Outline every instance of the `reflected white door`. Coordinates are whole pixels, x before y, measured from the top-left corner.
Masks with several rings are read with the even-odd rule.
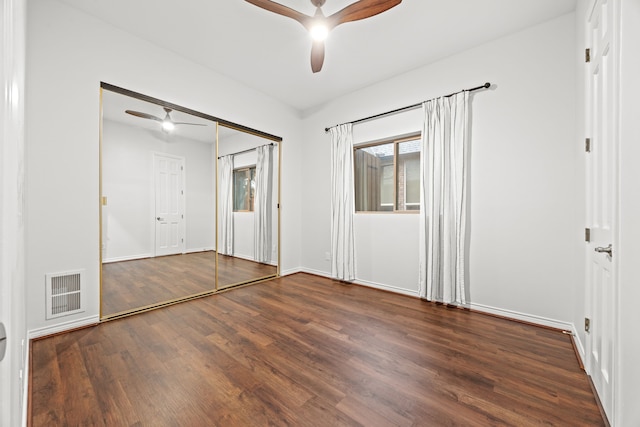
[[[183,253],[184,249],[184,189],[183,185],[184,159],[162,154],[154,154],[155,211],[155,255],[159,256]]]
[[[590,139],[590,151],[587,156],[587,219],[590,230],[590,241],[587,248],[587,313],[590,323],[586,339],[587,355],[587,368],[609,420],[613,423],[614,388],[617,335],[616,309],[617,305],[616,243],[617,193],[617,109],[618,91],[616,78],[617,70],[617,48],[616,44],[618,27],[617,21],[619,0],[594,0],[593,7],[589,12],[587,26],[590,55],[588,66],[588,112],[587,135]]]

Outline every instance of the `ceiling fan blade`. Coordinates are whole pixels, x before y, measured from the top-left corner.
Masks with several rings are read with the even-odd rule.
[[[344,8],[328,17],[327,20],[330,28],[333,28],[343,23],[360,20],[374,16],[392,8],[400,4],[403,0],[360,0]]]
[[[202,126],[208,126],[205,124],[196,123],[180,122],[173,122],[174,125],[185,125]]]
[[[312,21],[312,17],[304,14],[288,7],[272,1],[270,0],[245,0],[245,1],[268,11],[287,17],[291,18],[301,23],[305,28],[309,28]]]
[[[131,115],[146,119],[148,119],[161,122],[164,120],[160,118],[146,113],[130,110],[125,110],[125,112]]]
[[[325,46],[324,41],[314,41],[312,46],[311,55],[311,66],[313,73],[319,72],[322,68],[324,60],[325,54]]]

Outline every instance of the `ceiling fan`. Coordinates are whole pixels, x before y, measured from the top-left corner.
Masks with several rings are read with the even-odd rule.
[[[196,123],[180,122],[175,122],[171,119],[170,114],[172,109],[165,107],[163,107],[166,113],[164,119],[147,113],[137,111],[129,110],[125,110],[125,112],[131,115],[142,118],[147,119],[153,120],[161,123],[163,131],[169,132],[173,130],[176,125],[183,125],[204,126],[208,126],[205,124]]]
[[[324,41],[331,30],[337,26],[344,23],[365,19],[383,12],[396,6],[402,2],[402,0],[360,0],[353,3],[326,18],[320,8],[325,4],[326,0],[310,0],[313,5],[317,8],[313,17],[302,13],[283,5],[270,0],[244,0],[248,2],[269,11],[291,18],[301,23],[310,33],[313,39],[313,43],[311,53],[311,66],[313,73],[317,73],[322,69],[325,53],[325,46]]]

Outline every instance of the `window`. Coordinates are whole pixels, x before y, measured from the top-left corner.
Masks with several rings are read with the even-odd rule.
[[[385,211],[389,212],[406,211],[420,211],[420,154],[421,148],[420,135],[415,135],[411,137],[371,144],[362,145],[354,148],[355,176],[355,202],[356,212],[372,212]]]
[[[234,211],[254,211],[255,174],[255,166],[252,166],[234,170],[233,175],[233,183]]]

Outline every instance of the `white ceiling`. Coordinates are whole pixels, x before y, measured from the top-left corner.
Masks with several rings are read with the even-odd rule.
[[[321,72],[313,74],[310,67],[310,39],[303,27],[294,20],[265,11],[242,0],[67,0],[60,0],[120,28],[280,100],[303,113],[318,107],[332,99],[481,44],[575,10],[576,0],[405,0],[395,8],[369,19],[344,24],[333,30],[326,43],[325,63]],[[312,16],[315,10],[309,0],[278,0],[282,4]],[[354,0],[327,0],[322,12],[327,16],[355,1]]]

